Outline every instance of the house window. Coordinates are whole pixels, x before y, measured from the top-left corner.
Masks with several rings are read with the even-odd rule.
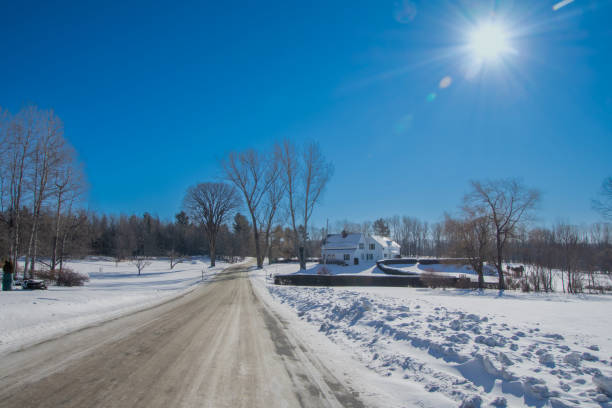
[[[375,250],[375,244],[371,244],[373,243],[369,244],[369,249],[371,250]]]
[[[350,260],[350,254],[344,254],[344,260],[346,261]]]
[[[369,260],[373,260],[373,254],[369,253],[366,255],[366,259]]]
[[[364,258],[365,258],[363,253],[361,253],[361,259],[364,260]]]
[[[364,249],[364,244],[363,243],[359,243],[359,249]]]

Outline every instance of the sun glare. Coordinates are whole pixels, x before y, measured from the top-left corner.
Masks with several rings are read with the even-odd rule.
[[[471,34],[469,42],[469,46],[476,57],[482,60],[494,61],[498,59],[504,54],[512,50],[511,49],[507,32],[501,24],[491,23],[484,23],[476,28]]]

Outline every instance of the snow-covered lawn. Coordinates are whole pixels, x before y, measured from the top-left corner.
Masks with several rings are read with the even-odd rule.
[[[410,405],[421,403],[425,406],[457,406],[462,403],[482,401],[482,406],[493,404],[500,406],[611,406],[612,388],[612,295],[528,294],[508,291],[500,297],[497,291],[441,290],[409,288],[341,287],[325,288],[275,286],[260,272],[253,272],[252,277],[255,284],[267,292],[273,304],[327,338],[355,360],[367,367],[387,382],[391,401],[399,395],[410,395]],[[267,273],[290,273],[296,270],[296,265],[269,266]],[[407,405],[401,398],[397,405]],[[423,392],[409,392],[416,388]]]
[[[176,265],[172,271],[168,260],[153,260],[138,277],[136,267],[129,262],[116,262],[102,258],[91,258],[86,260],[69,262],[66,266],[78,272],[89,274],[90,280],[82,287],[63,287],[51,286],[45,291],[32,291],[22,290],[18,287],[12,292],[0,292],[0,355],[43,340],[128,313],[155,305],[180,295],[193,288],[202,281],[202,271],[205,281],[229,265],[218,261],[215,268],[210,268],[208,258],[195,258]]]

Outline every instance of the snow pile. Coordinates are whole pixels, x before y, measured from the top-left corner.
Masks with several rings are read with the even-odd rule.
[[[45,291],[30,291],[17,289],[10,292],[0,292],[0,355],[28,345],[131,312],[150,307],[180,295],[193,288],[202,281],[203,273],[205,281],[229,265],[218,261],[216,268],[210,268],[208,258],[195,258],[176,265],[172,271],[168,260],[152,260],[139,277],[136,267],[129,262],[116,263],[112,260],[100,258],[92,258],[87,260],[68,262],[66,266],[78,272],[88,274],[91,280],[82,287],[63,287],[51,286]]]
[[[607,297],[591,298],[571,298],[560,295],[540,296],[514,296],[497,298],[493,291],[480,297],[465,291],[440,291],[406,288],[363,288],[357,289],[292,287],[267,285],[272,298],[294,310],[301,319],[313,325],[335,343],[352,352],[355,357],[380,375],[419,385],[431,393],[441,394],[461,406],[515,406],[519,405],[552,406],[598,406],[610,403],[612,383],[611,299]],[[572,309],[579,312],[584,308],[601,321],[599,325],[584,326],[592,320],[573,321]],[[552,310],[550,324],[541,324],[526,315],[525,320],[519,317],[527,311],[538,309],[537,319]],[[516,308],[514,312],[506,314],[507,308]],[[546,308],[553,302],[554,308]]]

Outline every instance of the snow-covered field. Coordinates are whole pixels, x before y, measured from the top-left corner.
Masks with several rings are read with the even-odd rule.
[[[228,265],[218,261],[215,268],[210,268],[208,258],[195,258],[176,265],[172,271],[168,260],[152,260],[150,265],[143,270],[141,276],[137,276],[137,268],[129,262],[121,262],[117,264],[112,260],[101,258],[91,258],[86,260],[69,262],[66,266],[78,272],[89,274],[90,280],[82,287],[65,287],[49,286],[48,290],[25,291],[18,288],[10,292],[0,292],[0,355],[40,341],[76,330],[80,328],[161,303],[192,289],[199,283],[207,280]]]
[[[253,272],[252,279],[273,305],[291,319],[312,339],[323,335],[352,360],[377,375],[376,386],[389,394],[389,406],[481,406],[518,406],[555,407],[578,406],[612,406],[612,295],[595,295],[533,294],[508,291],[501,297],[497,291],[441,290],[409,288],[320,288],[277,286],[265,279],[265,273],[290,273],[296,271],[297,265],[270,266],[266,272]],[[326,344],[318,339],[321,352],[325,353]],[[364,376],[363,372],[355,369],[355,377]],[[330,359],[339,357],[330,354]]]

